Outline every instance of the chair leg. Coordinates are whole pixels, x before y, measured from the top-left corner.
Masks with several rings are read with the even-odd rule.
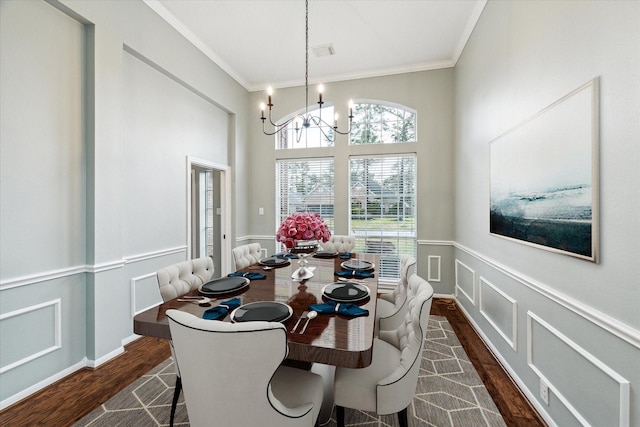
[[[398,412],[399,426],[402,427],[408,427],[408,417],[407,410],[408,412],[408,407]]]
[[[173,399],[171,408],[170,419],[170,427],[173,427],[174,423],[174,418],[177,404],[180,394],[182,387],[181,377],[180,376],[176,376],[176,381],[174,391]]]
[[[345,426],[344,413],[344,407],[336,405],[336,409],[337,425],[339,427],[343,427]]]

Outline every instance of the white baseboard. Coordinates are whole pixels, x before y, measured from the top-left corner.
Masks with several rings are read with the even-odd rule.
[[[63,378],[87,366],[87,359],[83,358],[81,361],[49,377],[35,384],[4,400],[0,401],[0,410],[2,410],[33,394]]]

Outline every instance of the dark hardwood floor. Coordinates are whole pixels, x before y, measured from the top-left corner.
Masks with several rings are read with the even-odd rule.
[[[168,341],[144,337],[126,346],[123,354],[96,369],[82,369],[0,412],[0,426],[21,426],[22,427],[40,425],[59,427],[70,426],[171,355]],[[449,299],[434,299],[431,314],[447,317],[473,364],[504,418],[508,426],[537,427],[546,426],[483,343],[464,316]]]
[[[431,311],[432,315],[445,316],[451,325],[466,352],[508,426],[512,427],[543,427],[547,425],[529,403],[490,351],[465,317],[452,300],[444,299],[434,299]]]

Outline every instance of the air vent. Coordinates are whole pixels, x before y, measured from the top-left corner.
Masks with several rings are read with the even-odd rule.
[[[316,57],[329,56],[333,55],[335,54],[335,50],[332,44],[325,44],[327,45],[323,45],[315,46],[311,48],[313,52]]]

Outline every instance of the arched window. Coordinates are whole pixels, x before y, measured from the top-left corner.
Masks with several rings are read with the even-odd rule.
[[[330,147],[334,146],[333,137],[333,129],[329,126],[323,126],[321,131],[316,125],[305,129],[298,123],[296,131],[296,121],[294,120],[281,132],[276,135],[276,150],[293,149],[299,149],[323,147]],[[333,105],[325,105],[321,110],[317,109],[311,109],[307,112],[322,119],[328,123],[333,123],[334,109]],[[300,110],[284,118],[281,123],[296,115],[305,113],[305,109]]]
[[[352,130],[350,136],[350,145],[376,144],[403,143],[416,141],[416,111],[403,106],[379,101],[361,101],[353,106],[353,115]]]

